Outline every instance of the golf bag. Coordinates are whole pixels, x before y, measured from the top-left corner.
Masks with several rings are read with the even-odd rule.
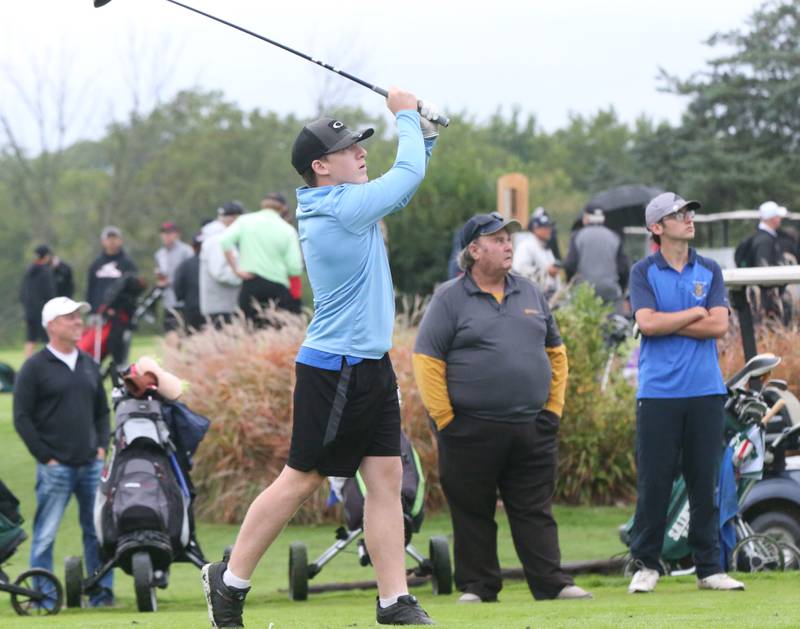
[[[22,528],[23,519],[19,511],[19,501],[1,480],[0,482],[0,563],[2,563],[14,554],[17,547],[27,538]]]
[[[192,540],[193,526],[189,469],[191,456],[208,427],[208,422],[177,403],[164,403],[156,399],[123,398],[116,406],[116,428],[111,449],[96,497],[95,512],[95,527],[103,553],[108,558],[113,557],[123,570],[130,573],[131,554],[145,550],[149,552],[154,570],[166,570],[172,561],[182,556]],[[178,437],[187,416],[192,423],[189,448],[181,447],[186,439]]]
[[[405,543],[408,544],[413,533],[419,533],[424,517],[423,509],[425,490],[425,483],[424,474],[417,454],[404,432],[401,432],[401,448],[402,476],[401,497],[403,510],[405,534]],[[354,477],[346,479],[342,485],[340,491],[346,528],[351,531],[363,528],[364,500],[366,493],[366,487],[359,472]]]

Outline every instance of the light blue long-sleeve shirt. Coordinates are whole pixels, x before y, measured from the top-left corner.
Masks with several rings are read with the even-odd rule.
[[[365,184],[344,184],[311,188],[302,187],[297,190],[297,218],[300,241],[314,298],[315,312],[297,361],[321,367],[325,353],[339,359],[324,368],[339,368],[342,356],[358,359],[379,359],[391,348],[395,312],[393,286],[387,253],[378,223],[381,218],[404,207],[421,184],[434,141],[423,141],[417,111],[401,110],[396,116],[399,139],[396,162],[386,174]]]

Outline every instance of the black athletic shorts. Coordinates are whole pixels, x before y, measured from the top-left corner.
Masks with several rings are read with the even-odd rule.
[[[34,343],[39,342],[47,343],[49,340],[46,330],[42,326],[40,317],[39,319],[26,319],[26,341]]]
[[[315,471],[324,476],[353,477],[365,456],[400,456],[400,413],[396,379],[390,359],[387,354],[377,360],[366,359],[351,367],[343,363],[340,371],[328,370],[297,363],[292,436],[288,466],[299,471]]]

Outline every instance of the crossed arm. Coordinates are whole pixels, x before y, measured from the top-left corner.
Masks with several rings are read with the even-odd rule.
[[[663,336],[674,334],[685,336],[697,339],[720,338],[726,334],[728,327],[728,309],[723,306],[708,309],[698,306],[689,309],[675,312],[660,312],[650,308],[641,308],[636,311],[635,319],[643,335],[648,336]]]

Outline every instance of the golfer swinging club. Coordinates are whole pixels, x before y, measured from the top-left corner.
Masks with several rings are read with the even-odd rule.
[[[243,627],[242,612],[252,573],[264,553],[302,503],[316,491],[326,476],[352,477],[359,470],[367,487],[364,511],[366,545],[375,568],[378,587],[377,620],[379,624],[410,625],[435,624],[407,589],[401,502],[400,415],[396,379],[389,357],[395,311],[392,280],[386,250],[378,223],[381,218],[406,206],[423,179],[427,161],[438,133],[436,108],[422,102],[419,115],[415,95],[392,87],[388,92],[387,107],[396,118],[399,138],[396,160],[389,172],[370,183],[365,159],[368,152],[359,143],[373,134],[373,128],[354,133],[338,120],[324,117],[303,127],[292,148],[292,163],[307,185],[297,190],[297,215],[300,240],[314,297],[315,314],[296,360],[293,429],[288,461],[276,480],[252,502],[244,519],[228,564],[221,562],[205,565],[201,573],[212,627]]]

